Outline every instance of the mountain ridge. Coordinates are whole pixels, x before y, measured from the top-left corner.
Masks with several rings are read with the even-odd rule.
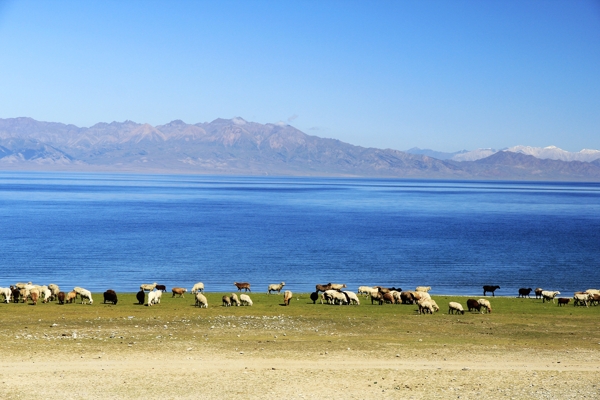
[[[289,125],[250,122],[238,117],[230,119],[219,118],[209,122],[190,124],[177,120],[158,126],[130,121],[106,123],[102,122],[83,128],[70,124],[38,121],[27,117],[0,119],[0,169],[20,170],[111,171],[132,172],[259,175],[295,175],[455,179],[517,179],[600,180],[600,164],[593,163],[575,164],[563,161],[543,160],[524,154],[519,157],[503,155],[497,152],[486,158],[470,161],[441,160],[424,154],[413,154],[392,149],[381,149],[356,146],[332,139],[309,135]]]

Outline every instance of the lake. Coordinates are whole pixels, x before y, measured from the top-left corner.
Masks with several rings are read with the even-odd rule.
[[[253,291],[265,292],[268,284],[286,281],[286,288],[295,292],[313,292],[315,283],[346,283],[355,292],[359,285],[394,286],[412,290],[418,285],[432,286],[432,294],[480,295],[484,284],[500,285],[497,295],[516,296],[519,287],[541,287],[571,296],[574,291],[600,287],[600,183],[573,183],[313,178],[116,174],[32,173],[0,172],[0,286],[29,281],[40,284],[57,283],[64,291],[78,285],[94,291],[115,290],[135,293],[141,283],[159,283],[190,288],[196,281],[204,281],[207,291],[233,291],[233,282],[250,281]]]

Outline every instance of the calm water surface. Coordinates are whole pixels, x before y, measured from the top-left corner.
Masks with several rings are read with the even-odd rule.
[[[411,289],[418,285],[433,286],[432,293],[480,294],[482,284],[500,285],[499,295],[516,295],[518,287],[542,287],[570,294],[576,290],[600,287],[600,185],[580,183],[534,183],[307,178],[213,177],[209,176],[23,173],[1,172],[0,183],[0,287],[26,280],[41,284],[56,283],[67,290],[77,285],[93,290],[136,291],[141,283],[156,282],[189,288],[197,281],[203,281],[208,291],[234,290],[233,281],[249,281],[255,291],[265,292],[268,283],[286,282],[286,288],[299,292],[313,291],[315,283],[340,282],[355,291],[359,285],[388,285]]]

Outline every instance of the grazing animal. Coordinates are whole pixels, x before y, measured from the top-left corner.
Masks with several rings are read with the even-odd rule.
[[[0,288],[0,295],[4,296],[4,301],[5,303],[9,303],[11,298],[11,295],[12,293],[10,288]]]
[[[347,287],[346,284],[329,284],[331,285],[331,289],[336,290],[340,290]]]
[[[495,290],[500,289],[500,286],[485,285],[484,287],[483,285],[483,296],[486,296],[486,292],[491,292],[494,297],[495,297],[495,293],[494,295]]]
[[[290,300],[292,299],[293,295],[291,291],[287,290],[284,293],[284,302],[285,306],[289,306],[290,304]]]
[[[467,302],[467,307],[469,312],[476,310],[479,312],[480,312],[481,307],[480,303],[477,300],[473,299],[468,299]]]
[[[140,287],[141,290],[147,291],[151,291],[155,289],[157,285],[157,283],[155,282],[152,284],[142,284]]]
[[[240,282],[242,283],[234,282],[234,285],[239,289],[237,290],[241,292],[242,288],[243,289],[247,292],[250,291],[251,293],[250,287],[250,283],[246,282]]]
[[[415,300],[414,296],[413,296],[412,292],[408,292],[404,291],[400,293],[400,296],[402,304],[414,304]]]
[[[206,308],[208,307],[208,303],[206,298],[203,293],[199,292],[198,291],[195,295],[195,306],[197,306],[201,308]]]
[[[523,297],[523,298],[527,297],[530,298],[530,294],[532,290],[532,288],[521,288],[518,290],[519,294],[518,297]]]
[[[58,292],[57,297],[59,304],[64,305],[65,301],[66,295],[65,293],[61,291],[62,292]]]
[[[195,294],[199,292],[203,293],[205,288],[203,283],[201,282],[197,282],[193,287],[191,291],[192,294]]]
[[[29,293],[29,297],[31,300],[33,305],[37,305],[37,302],[39,298],[39,291],[36,289],[32,289]]]
[[[183,298],[184,297],[184,293],[187,292],[187,289],[179,287],[176,287],[172,288],[172,297],[175,297],[177,294],[178,296]]]
[[[536,298],[537,299],[542,298],[542,295],[543,289],[539,287],[534,290]]]
[[[384,300],[383,299],[383,295],[381,292],[377,291],[378,292],[372,292],[370,295],[372,304],[372,306],[374,302],[377,301],[379,305],[382,305]]]
[[[431,288],[430,286],[424,287],[426,286],[419,286],[414,290],[417,292],[428,292],[432,289]]]
[[[464,310],[461,304],[457,302],[449,302],[449,309],[448,314],[460,313],[460,314],[464,315]]]
[[[144,304],[145,300],[145,294],[144,290],[141,289],[140,291],[136,293],[136,298],[138,302],[138,304]]]
[[[556,296],[560,294],[560,292],[558,291],[542,291],[542,294],[543,302],[552,300],[553,304]]]
[[[479,299],[478,302],[481,306],[482,307],[484,307],[488,313],[490,313],[492,312],[492,308],[490,303],[488,300],[484,299]]]
[[[313,304],[316,304],[316,300],[317,301],[319,297],[318,292],[313,292],[310,294],[310,298],[313,302]]]
[[[112,303],[115,305],[116,305],[118,301],[117,294],[114,290],[110,289],[103,293],[104,300],[104,304],[108,302]]]
[[[318,284],[314,287],[316,287],[316,292],[324,292],[332,289],[332,285],[333,284],[329,283],[325,285],[322,285]]]
[[[148,300],[147,305],[150,306],[154,305],[155,304],[159,304],[162,296],[162,291],[152,291],[148,293]]]
[[[360,286],[358,289],[357,293],[360,295],[360,294],[364,294],[366,296],[370,295],[371,292],[377,290],[376,288],[368,286]]]
[[[164,285],[156,285],[155,289],[158,290],[163,291],[161,292],[166,292],[167,290],[166,286]]]
[[[67,297],[66,302],[71,303],[73,303],[75,301],[77,296],[77,292],[73,291],[69,291],[71,292],[67,293]]]
[[[240,299],[241,305],[253,306],[253,303],[250,297],[246,294],[242,294],[240,295]]]
[[[281,282],[280,284],[270,284],[268,287],[268,289],[267,294],[271,294],[272,291],[276,291],[277,293],[281,293],[280,292],[285,285],[285,282]]]
[[[573,298],[574,300],[574,306],[584,305],[588,308],[588,303],[590,300],[591,295],[587,293],[575,293]]]
[[[558,298],[558,306],[568,305],[571,299],[569,298]]]
[[[91,305],[93,304],[93,300],[92,295],[90,291],[82,288],[79,288],[79,291],[75,290],[79,295],[81,298],[81,304],[84,304],[84,301],[87,300],[88,304]]]
[[[241,304],[236,293],[231,293],[231,300],[236,306],[240,306]]]
[[[349,304],[361,305],[360,304],[360,302],[358,298],[357,294],[354,293],[350,291],[344,291],[341,293],[344,293],[347,299]]]
[[[428,313],[432,314],[435,312],[439,311],[439,307],[435,301],[429,298],[427,299],[422,299],[417,302],[418,308],[418,312],[419,314]]]
[[[222,300],[223,306],[228,307],[232,306],[231,305],[231,298],[229,296],[225,295],[222,298]]]
[[[389,293],[383,293],[383,301],[386,303],[395,304],[395,300],[396,301],[392,293],[388,292]]]
[[[13,301],[15,304],[18,303],[21,295],[21,290],[17,288],[13,288],[11,294]]]
[[[51,300],[56,300],[57,298],[57,296],[60,291],[60,289],[58,285],[52,283],[48,285],[48,287],[50,290],[52,294],[52,296]]]
[[[600,304],[600,294],[592,293],[594,294],[591,294],[590,302],[592,305],[596,305],[596,306]]]

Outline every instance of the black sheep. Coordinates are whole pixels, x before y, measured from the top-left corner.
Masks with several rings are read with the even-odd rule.
[[[111,302],[115,305],[116,305],[118,301],[116,292],[114,290],[110,289],[103,293],[104,297],[104,303]]]
[[[144,304],[145,302],[145,294],[144,290],[140,290],[136,295],[136,299],[138,300],[138,304]]]

